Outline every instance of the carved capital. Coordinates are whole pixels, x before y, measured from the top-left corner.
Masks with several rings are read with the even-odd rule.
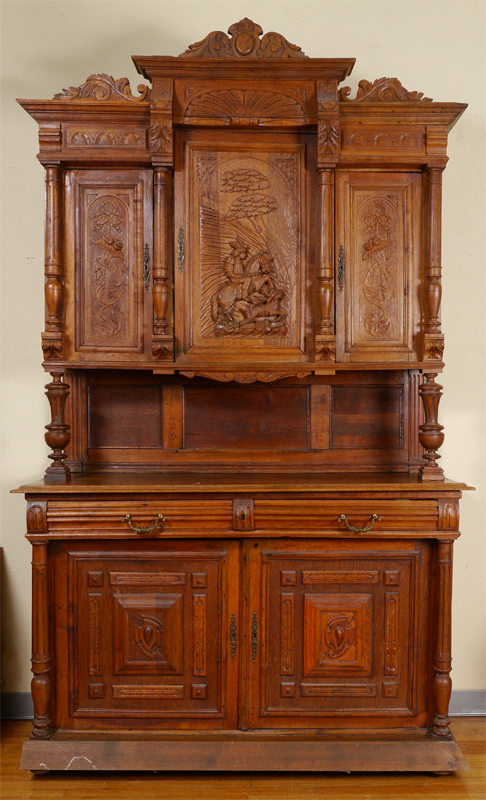
[[[442,361],[445,347],[444,339],[444,335],[435,335],[435,336],[424,334],[423,351],[423,361]]]
[[[336,349],[335,336],[327,338],[316,337],[316,346],[315,357],[316,361],[335,362],[336,360]]]

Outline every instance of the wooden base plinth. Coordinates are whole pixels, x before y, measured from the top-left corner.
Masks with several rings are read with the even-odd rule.
[[[419,740],[404,740],[379,738],[324,740],[301,738],[294,740],[248,740],[231,736],[216,740],[190,738],[149,740],[70,740],[28,741],[24,743],[20,768],[35,771],[67,770],[230,771],[342,771],[399,771],[450,772],[470,769],[453,737],[443,741],[430,736]]]

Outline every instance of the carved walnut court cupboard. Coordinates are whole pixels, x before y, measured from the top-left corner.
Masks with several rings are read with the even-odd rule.
[[[151,82],[133,94],[127,80],[98,74],[46,101],[19,101],[40,125],[40,159],[46,174],[46,323],[42,343],[52,417],[46,436],[52,462],[43,481],[22,487],[28,500],[27,535],[33,546],[33,731],[21,764],[28,769],[125,769],[454,770],[468,767],[449,731],[452,546],[457,536],[462,484],[446,480],[437,461],[443,433],[437,417],[444,343],[440,322],[441,274],[440,243],[441,183],[448,133],[466,106],[435,101],[406,90],[396,78],[360,82],[356,98],[337,86],[350,74],[354,59],[309,59],[297,46],[245,19],[223,32],[212,33],[178,57],[135,57],[136,68]]]

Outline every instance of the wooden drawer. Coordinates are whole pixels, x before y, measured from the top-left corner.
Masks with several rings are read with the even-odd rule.
[[[356,527],[368,527],[372,521],[372,515],[378,515],[379,519],[375,519],[372,531],[401,530],[437,530],[438,522],[438,500],[410,500],[406,499],[388,500],[378,499],[298,500],[256,499],[254,508],[255,520],[255,529],[260,531],[285,530],[295,531],[312,530],[323,530],[347,533],[348,529],[344,520],[340,520],[341,515],[346,515],[349,525]]]
[[[145,501],[134,501],[128,498],[115,501],[107,501],[96,503],[95,501],[49,502],[47,514],[48,531],[77,532],[83,535],[106,533],[135,535],[125,518],[127,514],[131,517],[130,521],[133,527],[151,527],[156,521],[158,514],[162,514],[165,521],[159,521],[156,527],[150,535],[171,534],[175,532],[194,531],[220,532],[232,530],[232,503],[231,499],[215,500],[177,500],[165,499]]]

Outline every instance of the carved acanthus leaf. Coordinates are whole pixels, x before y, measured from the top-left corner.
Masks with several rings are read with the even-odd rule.
[[[173,151],[173,132],[172,121],[164,119],[159,122],[155,121],[151,122],[150,127],[150,142],[151,150],[154,151],[171,155]]]
[[[62,333],[43,333],[41,344],[45,361],[49,360],[62,359],[63,357],[63,350]]]
[[[137,87],[140,94],[138,98],[132,94],[128,78],[121,78],[117,80],[106,74],[95,74],[88,77],[86,82],[77,87],[68,87],[63,89],[63,91],[55,95],[53,99],[82,99],[100,101],[125,101],[140,102],[148,100],[149,96],[150,88],[142,84]]]
[[[351,92],[351,87],[343,87],[339,92],[341,101],[356,102],[356,101],[377,102],[404,102],[408,101],[415,102],[432,102],[431,98],[424,97],[422,92],[410,92],[404,88],[398,79],[384,77],[376,80],[372,83],[366,80],[360,81],[356,97],[353,101],[349,96]]]
[[[316,361],[335,362],[336,358],[336,347],[335,342],[326,342],[322,343],[318,343],[316,347]]]
[[[318,123],[318,150],[320,154],[337,154],[339,147],[339,123],[334,120],[326,120]]]
[[[152,352],[154,360],[173,360],[174,348],[173,342],[172,338],[169,340],[154,340],[152,346]]]
[[[181,371],[181,375],[190,378],[197,376],[204,377],[223,382],[235,381],[244,384],[258,381],[263,382],[270,382],[289,377],[303,378],[311,374],[310,371],[301,371],[297,372],[293,371],[279,372],[221,372],[189,372]]]
[[[443,340],[425,340],[424,346],[423,357],[424,361],[429,360],[437,360],[441,361],[443,357],[445,345]]]
[[[299,47],[289,42],[280,34],[273,32],[267,33],[260,39],[264,29],[247,18],[245,18],[231,26],[228,30],[231,38],[221,31],[213,31],[205,39],[193,44],[183,53],[178,57],[187,58],[238,58],[261,59],[296,58],[309,58]]]

